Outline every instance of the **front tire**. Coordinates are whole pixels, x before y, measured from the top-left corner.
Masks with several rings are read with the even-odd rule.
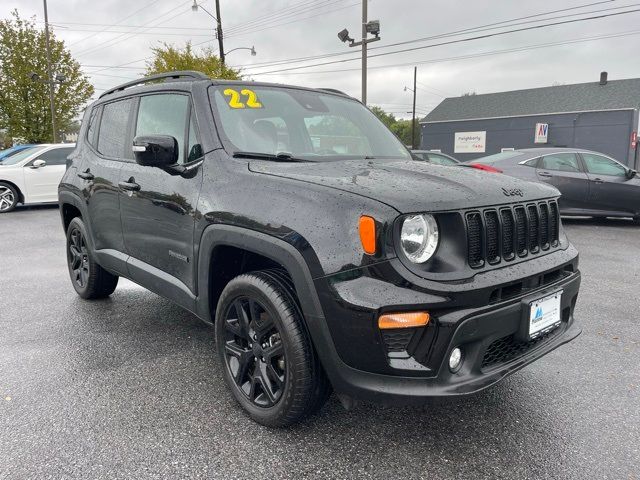
[[[265,271],[242,274],[229,282],[222,293],[216,312],[216,345],[220,364],[224,379],[234,398],[254,421],[269,427],[284,427],[298,422],[320,408],[331,392],[330,384],[317,358],[308,335],[304,327],[301,314],[295,300],[278,276]]]
[[[14,210],[19,200],[19,194],[14,186],[8,183],[4,182],[0,182],[0,213],[7,213]]]
[[[95,299],[104,298],[113,293],[117,285],[119,277],[110,273],[105,270],[95,261],[87,243],[87,239],[86,228],[81,218],[77,217],[72,219],[67,230],[67,258],[70,277],[73,286],[79,296],[85,299]]]

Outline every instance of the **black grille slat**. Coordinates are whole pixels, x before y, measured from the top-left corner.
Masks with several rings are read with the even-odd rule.
[[[542,249],[545,250],[549,249],[550,244],[549,237],[549,213],[547,204],[539,204],[540,234],[540,244]]]
[[[506,260],[512,260],[515,256],[515,224],[512,211],[510,210],[504,209],[501,210],[502,230],[502,257]]]
[[[559,223],[560,223],[558,207],[556,202],[552,202],[548,205],[550,206],[549,222],[550,242],[553,247],[557,246],[559,242]]]
[[[531,253],[537,253],[539,250],[539,223],[538,210],[535,205],[531,205],[527,207],[528,215],[528,227],[529,225],[528,234],[528,248]]]
[[[535,347],[558,335],[559,329],[554,329],[539,336],[532,340],[526,341],[519,340],[513,335],[503,337],[495,341],[489,346],[485,352],[481,366],[484,369],[496,365],[503,364],[523,355]]]
[[[516,231],[516,235],[517,239],[516,244],[516,251],[519,256],[523,256],[527,254],[527,225],[526,212],[523,206],[519,206],[514,209],[515,213]]]
[[[500,225],[496,211],[485,211],[486,251],[487,259],[490,264],[494,264],[500,261],[499,243],[500,239],[499,230]]]
[[[514,260],[516,256],[521,258],[538,253],[542,250],[546,251],[559,246],[560,218],[557,201],[549,201],[526,204],[516,204],[512,206],[482,209],[465,213],[467,234],[468,262],[472,268],[482,268],[486,263],[494,265],[503,260],[508,261]]]
[[[475,212],[467,214],[467,220],[468,256],[468,260],[471,267],[476,268],[480,267],[484,265],[483,254],[482,235],[482,219],[480,213]]]

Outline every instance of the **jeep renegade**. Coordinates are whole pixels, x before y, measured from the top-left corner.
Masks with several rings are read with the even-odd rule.
[[[171,72],[124,84],[105,92],[86,110],[78,140],[59,188],[62,221],[66,233],[68,269],[73,287],[83,299],[98,299],[112,294],[121,275],[173,301],[214,326],[220,372],[235,399],[253,419],[269,427],[294,424],[320,408],[333,389],[346,406],[360,399],[394,404],[423,404],[428,397],[468,394],[482,390],[580,335],[573,314],[579,287],[578,254],[565,235],[558,212],[558,191],[553,187],[457,166],[442,166],[414,160],[403,144],[360,102],[338,91],[239,81],[213,80],[198,72]]]

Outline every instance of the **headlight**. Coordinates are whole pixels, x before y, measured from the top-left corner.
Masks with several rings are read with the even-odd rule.
[[[400,240],[402,250],[409,260],[414,263],[423,263],[430,259],[435,252],[438,245],[439,234],[437,224],[434,217],[428,214],[416,215],[407,217],[403,222],[401,229]]]

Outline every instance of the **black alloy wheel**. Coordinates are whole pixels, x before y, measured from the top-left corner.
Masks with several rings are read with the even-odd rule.
[[[79,288],[83,289],[87,286],[90,274],[90,268],[89,255],[84,236],[79,227],[75,227],[70,231],[68,245],[68,259],[72,280]]]
[[[236,385],[249,401],[259,407],[266,408],[274,406],[282,396],[287,374],[287,364],[280,334],[273,318],[259,301],[242,295],[235,299],[227,309],[224,319],[224,344],[226,365]]]

